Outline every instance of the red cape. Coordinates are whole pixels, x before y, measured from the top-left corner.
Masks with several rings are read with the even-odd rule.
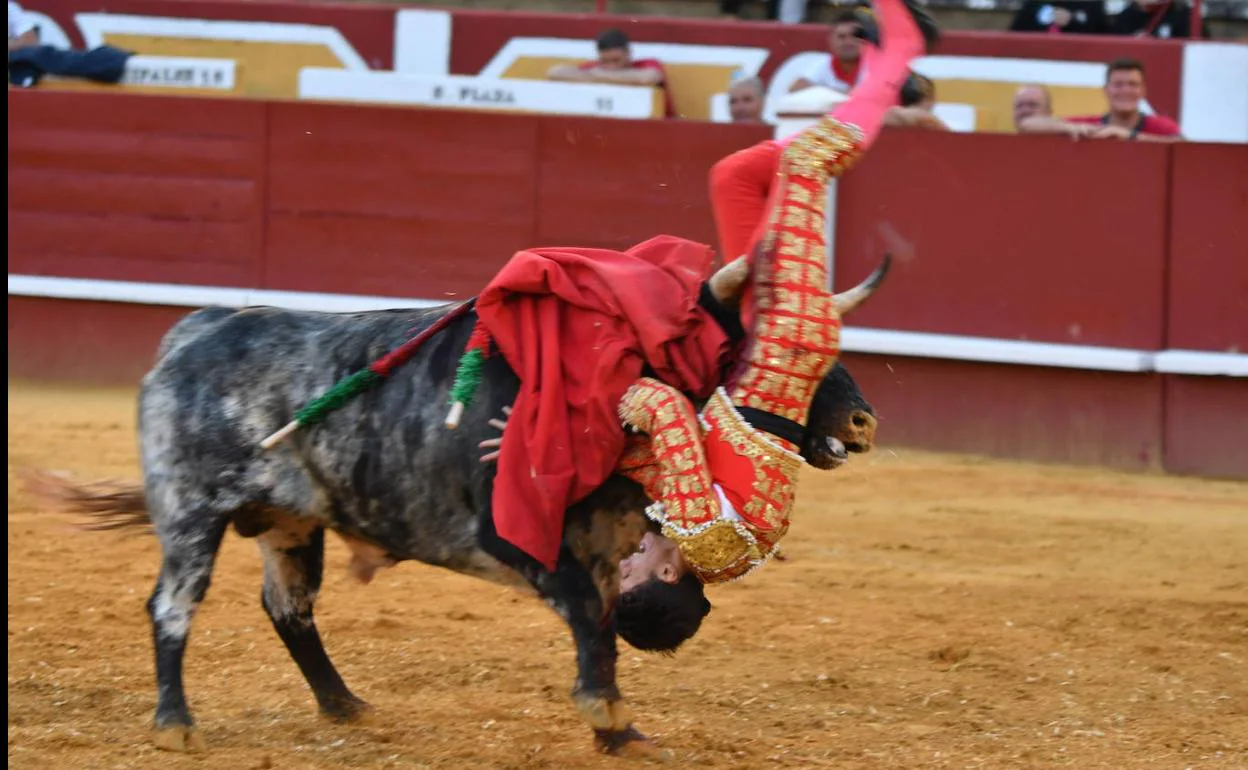
[[[625,448],[625,434],[616,410],[624,392],[640,377],[645,363],[665,382],[704,399],[718,383],[729,340],[710,316],[696,304],[701,285],[709,275],[713,254],[708,246],[671,236],[657,236],[623,253],[602,249],[554,248],[518,252],[478,297],[476,310],[503,356],[521,379],[521,388],[506,429],[493,494],[493,515],[499,535],[553,570],[557,560],[566,508],[588,495],[613,472]]]

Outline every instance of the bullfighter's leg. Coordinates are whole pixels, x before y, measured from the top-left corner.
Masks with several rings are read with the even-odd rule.
[[[321,712],[332,719],[345,721],[356,718],[370,709],[367,703],[350,692],[326,652],[314,620],[314,605],[322,582],[324,562],[324,528],[290,517],[257,538],[265,565],[262,604],[276,631],[316,697]]]
[[[201,515],[189,514],[156,528],[162,547],[162,564],[155,589],[147,604],[153,630],[158,698],[154,723],[154,743],[159,748],[176,751],[203,751],[206,747],[202,737],[195,729],[185,695],[182,675],[184,654],[192,620],[208,589],[216,556],[229,520],[215,512],[206,512]]]
[[[534,559],[497,535],[489,510],[482,519],[479,541],[485,551],[526,578],[539,594],[569,625],[577,651],[577,679],[572,691],[572,699],[580,715],[594,730],[596,747],[607,753],[662,758],[663,754],[650,740],[632,726],[632,714],[624,702],[616,683],[617,650],[615,625],[589,569],[578,560],[566,543],[561,550],[555,571],[548,571]]]

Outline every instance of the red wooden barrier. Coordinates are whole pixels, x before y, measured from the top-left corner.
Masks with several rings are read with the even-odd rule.
[[[1244,479],[1248,477],[1248,447],[1243,426],[1248,410],[1248,382],[1243,378],[1184,376],[1167,376],[1165,385],[1166,415],[1164,428],[1165,446],[1165,467],[1171,472],[1221,476]]]
[[[1076,143],[1044,137],[886,132],[873,152],[841,182],[838,193],[836,271],[838,288],[846,288],[870,273],[882,250],[878,228],[888,224],[915,247],[913,256],[901,258],[888,288],[852,321],[857,325],[1051,342],[1149,348],[1162,347],[1168,148],[1158,145]]]
[[[183,98],[153,99],[113,94],[31,93],[9,91],[9,272],[143,281],[251,285],[259,280],[262,242],[263,153],[266,105],[256,102]]]
[[[1170,207],[1168,347],[1228,352],[1248,352],[1248,147],[1220,145],[1180,145],[1175,147]]]
[[[435,298],[475,294],[513,252],[532,244],[536,217],[535,176],[538,118],[523,116],[482,116],[469,113],[274,103],[271,114],[269,236],[264,286],[273,288],[369,294],[395,294]]]
[[[733,125],[710,127],[695,123],[670,123],[657,133],[649,122],[556,118],[542,118],[539,137],[536,244],[596,246],[623,250],[659,233],[671,234],[715,245],[716,238],[708,197],[708,176],[711,166],[723,156],[769,137],[763,127]]]
[[[712,241],[706,174],[714,160],[761,137],[758,128],[457,113],[414,109],[24,91],[10,93],[9,273],[447,299],[474,294],[513,251],[532,245],[597,245],[620,248],[663,231]],[[1148,349],[1172,347],[1241,351],[1245,338],[1245,147],[1078,143],[1052,138],[889,132],[838,189],[837,282],[841,287],[866,275],[883,251],[876,229],[885,222],[914,244],[879,297],[851,318],[851,325]],[[876,355],[849,355],[847,363],[879,410],[885,443],[1144,468],[1165,466],[1186,471],[1248,476],[1241,436],[1230,427],[1248,407],[1248,384],[1242,379],[1125,374]],[[187,309],[10,297],[10,376],[136,381],[151,362],[157,339]]]
[[[894,356],[847,354],[843,361],[879,414],[881,440],[884,444],[1036,460],[1095,464],[1138,470],[1160,469],[1163,449],[1163,405],[1160,376],[1153,374],[1134,374],[1029,366],[1016,366]]]

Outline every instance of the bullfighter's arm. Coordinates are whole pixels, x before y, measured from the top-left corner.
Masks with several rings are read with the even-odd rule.
[[[673,387],[652,378],[642,378],[630,387],[621,401],[618,412],[624,425],[644,435],[634,440],[617,468],[620,473],[643,485],[649,498],[664,509],[663,521],[701,520],[718,514],[719,502],[715,493],[702,443],[702,432],[691,402]]]

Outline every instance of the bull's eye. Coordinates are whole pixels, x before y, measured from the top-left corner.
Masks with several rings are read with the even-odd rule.
[[[861,415],[854,415],[851,421],[854,426],[861,428],[866,426],[867,422],[865,418]]]

